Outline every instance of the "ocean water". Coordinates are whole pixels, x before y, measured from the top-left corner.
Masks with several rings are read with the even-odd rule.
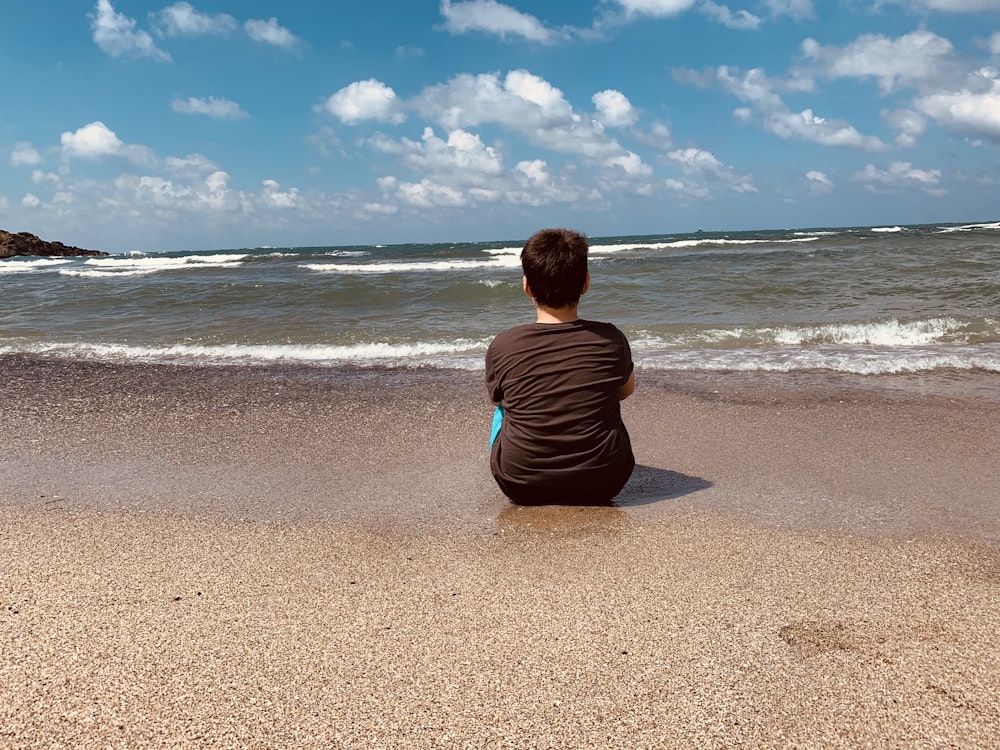
[[[530,301],[521,294],[520,240],[476,243],[290,248],[269,247],[148,254],[136,252],[103,258],[0,260],[0,352],[103,360],[202,364],[265,363],[481,369],[486,346],[497,331],[534,318]],[[581,304],[581,316],[615,323],[629,335],[638,369],[651,371],[794,373],[824,371],[864,376],[973,373],[990,377],[1000,372],[1000,224],[838,228],[591,238],[592,287]]]

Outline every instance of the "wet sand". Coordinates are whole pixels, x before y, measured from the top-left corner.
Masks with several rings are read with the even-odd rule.
[[[112,366],[0,356],[0,747],[989,747],[1000,732],[1000,473],[1000,403],[857,388],[823,379],[646,378],[624,409],[640,466],[615,508],[513,507],[495,490],[485,462],[489,412],[477,373]]]

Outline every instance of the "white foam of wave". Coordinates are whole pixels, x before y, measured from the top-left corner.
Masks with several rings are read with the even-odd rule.
[[[370,255],[370,251],[356,250],[330,250],[332,251],[325,252],[321,255],[332,257],[357,257]],[[377,247],[384,247],[382,246],[374,246]]]
[[[473,370],[481,370],[489,339],[470,340],[442,342],[417,342],[410,344],[368,343],[344,346],[308,345],[134,346],[115,344],[40,343],[12,345],[0,343],[0,354],[23,353],[99,361],[214,365],[237,364],[285,364],[382,366],[397,367],[424,366]],[[703,349],[649,350],[635,340],[632,353],[638,367],[654,370],[753,372],[788,373],[822,370],[862,375],[883,375],[925,373],[940,370],[1000,372],[1000,345],[883,348],[879,347],[840,347],[707,350]]]
[[[635,352],[636,366],[665,370],[762,372],[786,373],[813,370],[824,370],[863,375],[881,375],[927,373],[937,370],[981,370],[1000,373],[1000,346],[969,347],[907,347],[902,349],[860,348],[780,349],[687,350],[653,353]]]
[[[84,264],[101,267],[130,268],[155,267],[178,267],[190,264],[209,265],[237,263],[247,258],[249,254],[213,254],[211,255],[192,255],[173,257],[122,257],[94,258],[88,259]]]
[[[57,343],[41,342],[10,344],[0,343],[0,354],[23,353],[103,361],[124,361],[154,363],[197,364],[266,364],[270,363],[388,365],[427,365],[445,367],[479,367],[490,339],[458,339],[441,342],[386,343],[382,342],[361,343],[352,345],[292,345],[288,344],[260,345],[237,344],[204,346],[184,344],[161,346],[142,346],[108,343]]]
[[[981,223],[950,227],[945,227],[939,228],[938,232],[942,233],[965,232],[979,230],[996,230],[1000,229],[1000,222],[994,222],[990,223]]]
[[[874,233],[898,233],[902,232],[907,231],[904,227],[898,226],[893,226],[891,227],[873,227],[869,230]]]
[[[817,241],[818,236],[807,236],[782,239],[739,239],[711,238],[682,240],[654,243],[635,243],[608,245],[594,245],[589,249],[593,253],[613,253],[631,250],[687,249],[693,248],[708,247],[746,246],[766,244],[771,245],[796,244]]]
[[[935,318],[924,320],[905,322],[894,320],[867,323],[841,324],[831,324],[811,327],[762,329],[761,334],[773,336],[773,340],[779,345],[792,346],[826,343],[845,345],[862,344],[885,346],[902,346],[925,345],[951,339],[965,331],[968,326],[961,321],[953,318]]]
[[[313,271],[323,273],[358,274],[378,274],[447,271],[452,270],[458,271],[485,268],[508,268],[519,267],[520,261],[516,258],[503,256],[486,260],[468,260],[456,259],[432,261],[354,263],[350,264],[326,263],[302,264],[300,267]]]
[[[65,265],[74,261],[67,259],[59,259],[41,258],[43,259],[21,260],[4,260],[0,261],[0,274],[17,273],[24,273],[42,271],[52,267]]]
[[[60,269],[60,274],[89,278],[142,276],[159,272],[198,268],[225,268],[238,266],[249,254],[213,254],[211,255],[191,255],[175,257],[154,257],[148,256],[97,258],[87,260],[84,264],[87,268]]]
[[[590,254],[611,254],[626,251],[643,250],[686,249],[704,247],[744,246],[765,244],[770,245],[793,244],[817,241],[824,233],[820,232],[806,233],[795,233],[802,235],[791,238],[779,239],[745,239],[705,238],[678,240],[662,242],[608,244],[592,244],[589,248]],[[494,255],[520,255],[521,248],[484,249],[484,252]],[[824,234],[836,234],[834,231]]]
[[[835,323],[793,327],[737,327],[718,329],[704,329],[680,332],[668,337],[658,336],[642,330],[636,337],[634,345],[650,349],[721,349],[781,347],[801,349],[828,345],[843,346],[874,346],[886,348],[939,345],[944,344],[974,344],[1000,340],[1000,320],[985,318],[974,323],[951,317],[942,317],[911,321],[892,320],[857,323]]]

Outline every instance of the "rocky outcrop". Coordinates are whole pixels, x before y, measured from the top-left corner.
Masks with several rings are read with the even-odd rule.
[[[60,242],[51,242],[45,241],[34,235],[26,232],[12,233],[0,229],[0,258],[7,258],[17,256],[41,256],[45,257],[64,256],[107,256],[106,252],[85,249],[66,245]]]

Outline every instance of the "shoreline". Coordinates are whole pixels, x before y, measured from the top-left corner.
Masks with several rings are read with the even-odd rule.
[[[116,365],[0,357],[0,655],[0,747],[484,747],[679,748],[988,746],[1000,732],[996,686],[1000,681],[1000,534],[995,501],[998,403],[840,388],[785,389],[739,379],[709,383],[645,381],[623,407],[640,466],[616,507],[513,507],[497,491],[485,463],[489,411],[478,374]]]
[[[0,433],[5,439],[0,506],[40,507],[57,499],[62,508],[206,513],[234,519],[358,522],[401,528],[488,529],[508,503],[489,475],[487,443],[490,414],[480,373],[432,369],[323,368],[304,366],[195,366],[105,363],[0,355]],[[943,533],[1000,542],[999,471],[994,457],[1000,454],[1000,401],[915,392],[895,383],[858,386],[857,379],[828,374],[785,376],[639,373],[637,393],[622,405],[639,467],[615,503],[634,520],[653,520],[679,513],[708,513],[786,529],[898,537]]]

